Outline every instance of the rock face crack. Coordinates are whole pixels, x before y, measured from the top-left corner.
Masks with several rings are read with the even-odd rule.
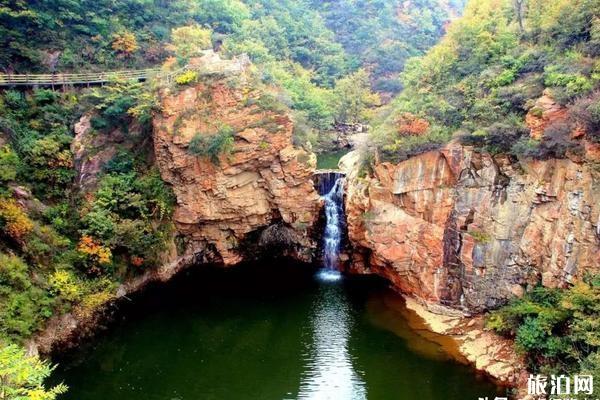
[[[463,290],[462,283],[464,279],[464,266],[460,257],[462,246],[462,232],[458,228],[454,210],[449,217],[444,231],[443,244],[443,264],[447,270],[447,275],[446,279],[447,285],[441,289],[440,298],[441,304],[451,306],[459,306],[463,295]]]

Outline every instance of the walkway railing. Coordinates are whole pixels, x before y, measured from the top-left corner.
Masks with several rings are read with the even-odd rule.
[[[22,86],[26,87],[47,86],[74,86],[102,84],[117,80],[128,80],[145,81],[157,79],[169,83],[179,75],[188,70],[194,70],[203,75],[210,75],[215,73],[234,74],[244,70],[250,63],[249,57],[244,55],[228,60],[221,59],[219,55],[212,50],[205,50],[197,62],[172,71],[166,71],[160,68],[155,68],[102,72],[70,73],[40,74],[0,74],[0,87],[9,87]]]
[[[116,80],[131,80],[144,81],[161,74],[161,68],[151,68],[147,69],[123,71],[98,72],[58,74],[0,74],[0,86],[68,86],[101,84]],[[173,73],[168,73],[168,79]]]

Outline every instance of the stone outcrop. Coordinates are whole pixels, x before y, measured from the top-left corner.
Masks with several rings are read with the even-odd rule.
[[[478,370],[484,371],[498,382],[503,385],[521,388],[526,386],[528,374],[524,359],[515,352],[512,341],[485,330],[483,317],[468,318],[458,315],[450,310],[431,309],[410,298],[406,298],[406,307],[420,317],[424,326],[412,327],[419,329],[426,329],[437,334],[452,338],[456,343],[459,358],[464,358]],[[448,352],[452,355],[453,351]]]
[[[600,189],[596,170],[589,163],[576,163],[568,159],[526,160],[515,162],[504,156],[494,157],[451,142],[445,148],[416,156],[396,165],[385,163],[377,164],[371,177],[358,178],[357,155],[351,154],[340,162],[348,175],[346,206],[349,239],[355,247],[354,262],[351,267],[355,272],[376,273],[388,278],[401,291],[425,302],[443,305],[471,313],[499,306],[511,297],[521,295],[527,288],[540,282],[546,286],[559,287],[581,278],[585,273],[600,273]]]
[[[547,91],[536,101],[535,105],[528,113],[525,120],[526,124],[530,130],[530,137],[537,140],[542,138],[547,127],[553,123],[566,121],[568,117],[567,109],[556,102]]]
[[[265,253],[278,251],[302,260],[309,260],[316,246],[309,234],[318,216],[320,202],[312,181],[317,159],[314,155],[292,145],[293,124],[286,112],[272,105],[274,96],[257,87],[246,64],[233,60],[234,68],[223,68],[220,73],[209,66],[216,61],[213,56],[195,61],[201,71],[210,71],[210,75],[203,75],[197,84],[162,89],[160,93],[161,111],[154,116],[154,141],[156,160],[164,180],[172,185],[177,201],[174,217],[176,228],[187,244],[187,253],[213,252],[226,265],[232,265],[252,256],[252,249]],[[192,140],[208,142],[228,129],[234,134],[230,151],[221,151],[212,158],[192,154],[189,149]],[[219,65],[228,64],[223,60],[219,60]]]
[[[568,108],[555,101],[550,91],[546,90],[542,96],[537,100],[534,107],[530,109],[526,116],[525,121],[530,133],[530,137],[538,142],[544,140],[548,134],[548,130],[554,126],[555,130],[568,129],[568,136],[569,144],[574,147],[566,152],[566,156],[576,162],[581,162],[585,161],[594,162],[600,162],[600,143],[591,139],[588,130],[583,123],[571,114]],[[563,139],[566,145],[567,140]]]

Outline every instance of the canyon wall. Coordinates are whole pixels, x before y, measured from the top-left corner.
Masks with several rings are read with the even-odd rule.
[[[316,164],[316,156],[292,145],[293,124],[285,109],[275,103],[275,94],[267,93],[252,74],[251,66],[243,60],[220,60],[213,52],[196,61],[198,69],[203,74],[198,83],[161,89],[160,95],[161,111],[154,115],[154,144],[157,164],[164,180],[172,185],[177,199],[174,221],[186,254],[210,253],[214,259],[227,265],[232,265],[261,253],[290,255],[301,260],[310,261],[316,246],[310,235],[320,207],[319,197],[314,188],[312,178]],[[227,149],[212,157],[193,155],[189,148],[192,140],[204,140],[205,144],[225,130],[231,130],[233,143]]]
[[[352,271],[362,273],[376,273],[386,277],[403,292],[430,303],[446,306],[468,312],[479,312],[498,306],[511,297],[521,295],[527,288],[539,283],[552,287],[562,286],[584,276],[600,272],[600,189],[597,164],[560,159],[515,161],[506,156],[493,156],[453,142],[441,149],[416,156],[398,164],[382,163],[375,166],[373,175],[359,177],[358,155],[352,152],[340,162],[348,175],[346,206],[349,238],[355,248]]]

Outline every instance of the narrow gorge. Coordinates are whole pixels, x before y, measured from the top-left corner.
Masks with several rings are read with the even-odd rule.
[[[515,164],[506,157],[494,156],[455,142],[399,163],[378,163],[371,175],[363,175],[358,151],[350,152],[339,161],[340,170],[316,170],[316,155],[292,144],[293,121],[266,87],[258,90],[247,59],[224,61],[210,51],[194,62],[209,72],[203,82],[176,90],[164,89],[160,92],[161,110],[152,117],[155,162],[164,180],[172,186],[177,201],[173,217],[176,229],[171,248],[163,256],[163,266],[123,283],[117,297],[126,298],[156,281],[167,281],[193,266],[212,265],[228,267],[246,263],[264,263],[266,259],[311,263],[322,266],[316,274],[322,283],[324,312],[314,334],[326,353],[316,357],[305,391],[331,390],[320,380],[339,379],[341,385],[358,382],[347,389],[357,399],[367,397],[346,351],[346,290],[339,284],[344,275],[375,275],[385,279],[398,292],[406,296],[406,314],[419,321],[409,329],[425,329],[430,332],[416,342],[430,340],[457,362],[470,363],[502,385],[522,388],[528,376],[524,361],[514,350],[511,342],[485,329],[481,313],[499,306],[537,284],[558,288],[589,273],[599,273],[598,188],[585,164],[562,159]],[[93,333],[98,320],[95,314],[85,317],[69,314],[54,318],[29,346],[42,352],[76,344],[84,332]],[[202,159],[190,151],[200,132],[231,137],[231,149]],[[99,152],[82,153],[77,162],[82,183],[103,154],[114,154],[111,141],[100,143]],[[81,119],[77,141],[87,143],[89,117]],[[341,360],[347,367],[334,366],[335,376],[322,369]],[[343,342],[320,342],[335,337]],[[281,276],[274,266],[268,273]],[[450,345],[443,337],[453,337]]]

